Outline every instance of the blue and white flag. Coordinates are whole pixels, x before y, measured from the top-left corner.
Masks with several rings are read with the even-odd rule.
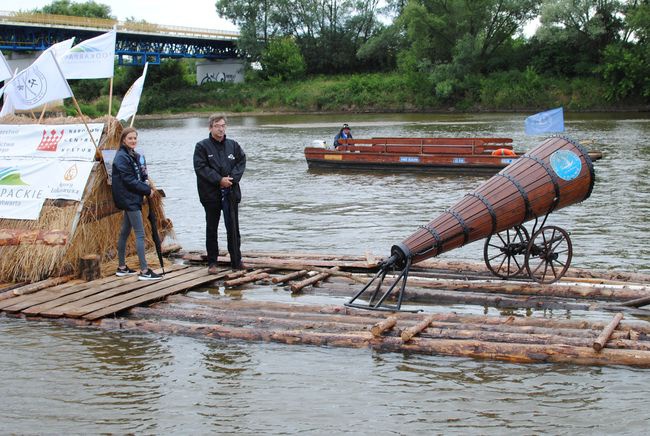
[[[525,123],[525,133],[528,135],[536,135],[548,133],[564,132],[564,127],[563,108],[561,107],[533,115],[526,118]]]

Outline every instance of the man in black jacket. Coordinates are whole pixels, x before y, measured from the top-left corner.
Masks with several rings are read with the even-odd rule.
[[[231,260],[231,266],[236,269],[244,269],[241,259],[238,211],[238,205],[241,200],[241,192],[239,184],[245,170],[246,162],[246,156],[240,145],[235,141],[226,137],[225,133],[227,121],[224,114],[212,114],[209,119],[209,137],[197,143],[195,149],[193,159],[194,169],[197,176],[197,184],[200,201],[204,208],[206,217],[206,247],[210,274],[217,274],[218,239],[217,235],[219,220],[223,209],[227,234],[228,250]]]

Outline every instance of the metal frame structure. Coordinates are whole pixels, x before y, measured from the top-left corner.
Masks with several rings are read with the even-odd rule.
[[[116,53],[119,65],[143,65],[147,61],[152,64],[159,64],[162,58],[234,59],[243,57],[241,52],[237,47],[235,38],[216,39],[189,35],[173,35],[162,33],[147,33],[123,32],[118,29],[116,44]],[[42,51],[56,43],[70,38],[75,37],[77,42],[97,36],[110,29],[105,30],[58,27],[43,27],[36,25],[19,25],[0,23],[0,50],[24,52],[29,51]]]

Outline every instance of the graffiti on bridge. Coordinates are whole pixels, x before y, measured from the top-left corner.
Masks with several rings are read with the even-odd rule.
[[[234,82],[236,78],[236,74],[230,74],[223,72],[211,72],[206,74],[201,80],[200,84],[202,85],[206,83],[213,82]]]

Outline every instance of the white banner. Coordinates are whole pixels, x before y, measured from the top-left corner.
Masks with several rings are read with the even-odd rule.
[[[0,125],[0,158],[27,158],[31,159],[40,158],[61,159],[81,161],[93,161],[95,156],[95,146],[84,124],[50,125],[43,125],[31,124],[29,125]],[[100,123],[94,123],[88,125],[96,144],[98,144],[104,125]]]
[[[88,178],[95,162],[70,161],[62,160],[45,160],[7,159],[3,158],[0,164],[0,218],[38,220],[43,202],[47,199],[63,199],[79,201],[82,197]]]
[[[64,75],[67,79],[84,79],[107,78],[113,77],[114,73],[115,50],[116,38],[116,31],[112,30],[97,37],[83,41],[70,49],[60,57],[57,57],[62,71]]]

